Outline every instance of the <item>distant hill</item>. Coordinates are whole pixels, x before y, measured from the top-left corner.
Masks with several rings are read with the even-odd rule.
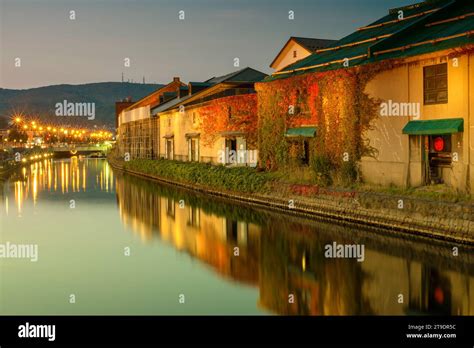
[[[49,121],[55,123],[73,123],[114,127],[115,121],[115,102],[130,96],[134,102],[163,86],[159,84],[148,84],[112,82],[105,82],[103,83],[94,83],[78,85],[72,85],[62,84],[22,90],[4,89],[0,88],[0,128],[4,127],[13,113],[18,112],[28,115],[33,115],[44,122]],[[61,103],[65,100],[74,103],[95,103],[95,120],[89,121],[83,117],[59,117],[55,116],[55,107],[56,103]]]

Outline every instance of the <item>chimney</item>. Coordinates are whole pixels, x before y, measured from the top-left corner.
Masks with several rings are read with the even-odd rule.
[[[173,77],[173,82],[178,82],[179,83],[180,82],[180,78],[178,77]]]

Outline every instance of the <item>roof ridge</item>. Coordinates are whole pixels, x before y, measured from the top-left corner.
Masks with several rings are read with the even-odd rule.
[[[408,16],[404,17],[400,19],[395,19],[384,22],[379,23],[365,26],[364,27],[360,27],[356,30],[366,30],[384,26],[387,25],[401,22],[412,19],[417,17],[421,17],[438,11],[442,8],[435,8],[428,10],[424,11]]]
[[[243,72],[244,71],[248,69],[252,69],[251,68],[247,66],[247,67],[241,69],[231,74],[229,74],[229,76],[219,83],[221,83],[227,81],[231,78],[236,76]]]
[[[290,36],[290,38],[292,38],[299,39],[297,38],[304,39],[316,40],[333,41],[338,41],[334,39],[327,39],[312,37],[293,36]]]
[[[176,82],[174,80],[159,88],[143,97],[135,102],[131,105],[126,108],[123,109],[123,111],[126,111],[133,110],[137,104],[138,104],[147,98],[148,98],[154,94],[167,87]],[[182,81],[178,81],[182,84],[180,85],[185,85]],[[165,91],[164,93],[166,93]],[[150,106],[151,108],[151,105]]]
[[[247,66],[247,67],[237,70],[237,71],[226,74],[219,76],[210,77],[208,80],[202,81],[206,83],[214,79],[218,79],[225,78],[221,81],[217,83],[220,83],[226,81],[230,78],[240,73],[245,70],[251,68]]]
[[[474,12],[470,12],[465,14],[448,18],[443,20],[436,21],[429,23],[425,24],[426,27],[429,27],[437,25],[443,24],[460,20],[463,20],[469,17],[474,16]]]
[[[389,9],[389,14],[394,14],[401,10],[407,10],[414,9],[420,7],[424,6],[422,5],[427,5],[431,3],[435,3],[443,0],[438,0],[426,1],[427,0],[408,5],[406,5]]]
[[[433,16],[438,15],[444,11],[447,8],[451,6],[456,3],[456,0],[449,0],[446,4],[441,7],[437,11],[429,13],[404,27],[396,31],[390,36],[382,39],[376,42],[372,45],[368,47],[368,56],[369,58],[378,46],[385,44],[391,40],[395,40],[401,34],[411,30],[421,23],[425,22]]]

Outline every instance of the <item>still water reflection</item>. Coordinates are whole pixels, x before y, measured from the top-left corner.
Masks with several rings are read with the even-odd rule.
[[[113,171],[104,160],[74,158],[60,161],[46,160],[25,168],[0,185],[0,243],[38,244],[39,258],[37,262],[24,259],[0,258],[0,314],[230,314],[375,315],[437,314],[474,315],[474,272],[472,250],[461,249],[458,257],[452,257],[452,245],[402,238],[384,233],[277,214],[166,186]],[[329,259],[324,257],[324,245],[333,243],[365,245],[365,260],[359,263],[354,259]]]

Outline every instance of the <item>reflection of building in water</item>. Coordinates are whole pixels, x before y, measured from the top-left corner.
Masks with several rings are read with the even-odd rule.
[[[317,238],[314,229],[309,226],[287,222],[280,220],[273,227],[269,227],[261,235],[266,237],[261,241],[262,249],[260,288],[260,297],[259,304],[263,307],[281,314],[292,315],[296,314],[313,315],[347,315],[358,314],[367,310],[361,305],[362,298],[360,294],[362,274],[360,270],[360,264],[352,260],[329,260],[324,258],[324,245],[326,244],[322,238]]]
[[[119,176],[116,183],[117,196],[120,214],[123,223],[139,234],[143,240],[150,240],[155,232],[164,240],[170,243],[177,249],[188,253],[214,268],[221,274],[246,283],[256,284],[258,279],[258,258],[260,228],[255,224],[212,213],[208,209],[190,204],[187,195],[180,196],[165,195],[165,192],[160,192],[147,186],[132,184],[132,178],[125,179]],[[238,252],[238,256],[233,255]]]
[[[473,315],[474,311],[474,304],[472,300],[474,293],[474,282],[472,277],[468,278],[462,276],[458,273],[449,271],[442,272],[427,265],[422,265],[418,263],[410,264],[410,272],[415,273],[409,277],[410,294],[409,303],[407,309],[407,314],[421,314],[462,315]]]
[[[441,270],[429,264],[423,263],[385,254],[372,250],[366,250],[366,262],[362,262],[362,269],[367,275],[367,280],[363,285],[363,294],[370,303],[375,313],[380,314],[388,313],[396,315],[417,314],[474,315],[474,276],[448,270]],[[399,294],[403,295],[403,304],[398,303]]]
[[[277,314],[328,315],[356,315],[365,314],[400,315],[420,313],[432,313],[474,315],[474,277],[464,273],[443,269],[442,262],[436,266],[412,251],[403,251],[400,244],[390,245],[385,252],[379,251],[373,242],[365,243],[365,262],[358,262],[354,259],[328,259],[324,257],[324,246],[335,241],[342,244],[353,244],[352,235],[342,226],[302,222],[289,217],[257,212],[253,209],[224,203],[213,199],[200,198],[188,193],[164,187],[158,184],[131,177],[118,176],[116,185],[118,203],[122,221],[145,240],[150,240],[155,235],[167,241],[177,249],[186,252],[214,268],[219,274],[241,282],[258,286],[259,290],[258,306]],[[239,247],[240,257],[233,256],[235,246]],[[404,303],[397,303],[400,293],[404,298]],[[289,295],[293,295],[294,303],[290,303]],[[439,259],[436,254],[430,261]]]

